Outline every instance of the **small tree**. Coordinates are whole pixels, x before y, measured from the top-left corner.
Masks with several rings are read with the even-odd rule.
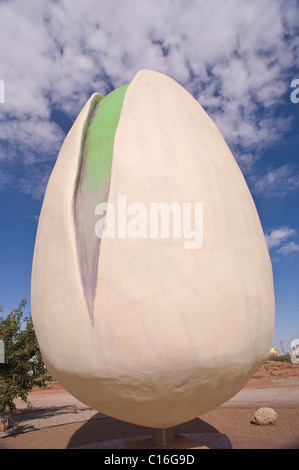
[[[0,339],[3,339],[5,350],[5,363],[0,365],[0,411],[14,411],[16,407],[13,401],[16,397],[20,397],[27,404],[28,408],[32,406],[27,397],[34,386],[45,387],[47,381],[51,379],[42,360],[40,351],[35,334],[31,315],[23,318],[23,311],[27,303],[24,298],[20,303],[18,308],[13,310],[4,318],[0,314]],[[4,310],[0,305],[0,313]]]

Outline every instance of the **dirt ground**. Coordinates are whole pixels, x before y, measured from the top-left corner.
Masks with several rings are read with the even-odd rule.
[[[266,426],[258,426],[252,423],[252,415],[256,407],[248,406],[221,406],[193,420],[176,427],[175,434],[183,434],[191,439],[196,438],[200,444],[211,449],[299,449],[299,406],[289,406],[282,395],[281,400],[275,409],[278,415],[278,420],[274,425]],[[32,449],[111,448],[119,448],[126,439],[134,439],[151,434],[149,429],[127,423],[108,417],[99,414],[86,421],[71,422],[60,425],[47,427],[0,438],[0,449]],[[271,362],[264,364],[248,383],[245,388],[249,390],[270,389],[274,390],[279,385],[279,389],[287,391],[288,387],[299,391],[299,364],[276,362]],[[44,390],[38,389],[33,390],[30,396],[53,396],[59,404],[59,397],[65,396],[66,390],[57,383]],[[281,388],[282,383],[285,388]]]
[[[290,377],[299,377],[299,363],[294,364],[292,363],[275,361],[271,361],[264,364],[254,375],[252,379],[247,383],[253,386],[257,385],[262,386],[273,383],[270,381],[273,379],[283,378],[286,379]]]

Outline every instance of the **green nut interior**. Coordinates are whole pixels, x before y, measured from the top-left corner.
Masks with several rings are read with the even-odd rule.
[[[75,194],[75,224],[78,255],[83,288],[91,319],[93,320],[93,307],[97,278],[98,259],[101,239],[96,236],[95,231],[96,218],[95,209],[97,205],[108,200],[110,184],[113,150],[115,134],[128,84],[113,91],[103,98],[98,95],[96,103],[90,118],[83,140],[84,144],[82,150],[80,171]]]

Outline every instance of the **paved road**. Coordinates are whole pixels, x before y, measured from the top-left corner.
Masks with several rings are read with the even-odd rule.
[[[286,380],[284,379],[277,379],[272,381],[273,386],[262,388],[253,388],[245,387],[231,399],[220,406],[228,407],[256,407],[258,408],[263,406],[272,407],[278,407],[291,408],[299,406],[299,377],[291,377]]]
[[[81,402],[67,392],[47,393],[43,393],[41,390],[41,393],[36,392],[29,394],[28,398],[33,407],[39,409],[63,408],[76,409],[84,409],[91,408]],[[13,401],[16,405],[18,410],[22,410],[27,408],[27,405],[19,398]]]

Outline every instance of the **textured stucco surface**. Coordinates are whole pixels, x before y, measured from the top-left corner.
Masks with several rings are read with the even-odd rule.
[[[125,194],[128,202],[140,202],[148,206],[151,202],[202,203],[204,209],[203,246],[196,250],[185,250],[184,239],[102,238],[99,256],[93,318],[91,322],[83,291],[78,263],[73,207],[82,132],[95,95],[85,106],[65,140],[48,185],[40,218],[34,256],[32,280],[32,310],[34,323],[44,360],[55,378],[79,400],[110,416],[139,425],[164,428],[185,422],[220,405],[238,392],[265,360],[270,350],[274,324],[274,297],[271,265],[263,233],[255,206],[242,174],[218,129],[195,99],[171,78],[152,71],[139,71],[126,91],[114,142],[111,177],[108,201],[116,207],[118,195]]]

